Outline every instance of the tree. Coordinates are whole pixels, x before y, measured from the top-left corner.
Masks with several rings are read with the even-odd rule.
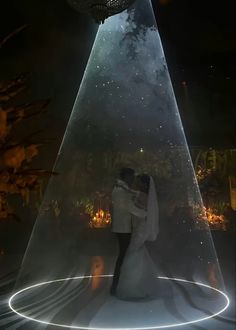
[[[0,81],[0,220],[12,217],[19,219],[10,206],[9,201],[11,195],[15,195],[19,196],[27,203],[29,202],[30,192],[35,192],[41,195],[42,185],[42,178],[54,173],[41,169],[34,169],[30,168],[30,164],[35,157],[39,154],[39,148],[44,144],[41,142],[36,142],[35,137],[41,131],[33,132],[23,139],[14,135],[14,132],[20,123],[24,125],[31,118],[45,112],[50,99],[32,101],[25,104],[16,104],[16,97],[20,95],[25,91],[27,84],[27,76],[21,75],[13,79]],[[17,29],[0,41],[0,49],[5,45],[8,40],[26,28],[26,24]]]

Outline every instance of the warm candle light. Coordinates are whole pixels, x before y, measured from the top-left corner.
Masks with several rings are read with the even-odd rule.
[[[105,211],[101,209],[99,209],[98,212],[95,213],[95,216],[93,216],[89,224],[91,228],[104,228],[110,225],[111,221],[111,215],[109,211],[110,210]]]

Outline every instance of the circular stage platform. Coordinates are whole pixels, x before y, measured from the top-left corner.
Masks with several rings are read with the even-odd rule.
[[[160,295],[155,299],[148,299],[128,301],[121,300],[109,294],[110,283],[112,275],[104,275],[100,276],[80,276],[53,280],[35,284],[20,290],[13,295],[9,300],[9,308],[23,318],[40,323],[63,328],[90,330],[104,330],[109,329],[122,330],[159,329],[179,327],[186,325],[195,324],[212,318],[222,313],[226,310],[230,303],[227,295],[223,292],[206,284],[190,281],[183,279],[163,277],[157,277],[157,284],[160,289]]]

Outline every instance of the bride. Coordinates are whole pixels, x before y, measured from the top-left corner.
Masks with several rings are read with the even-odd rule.
[[[138,193],[135,202],[135,206],[131,207],[132,221],[132,231],[131,240],[122,265],[118,284],[116,292],[116,297],[127,300],[132,299],[150,298],[155,296],[158,290],[156,276],[157,278],[156,268],[145,246],[146,241],[155,241],[159,231],[158,210],[158,205],[154,181],[150,176],[143,174],[136,177],[136,182]],[[137,209],[142,209],[146,210],[146,217],[141,218],[139,212],[138,214]]]

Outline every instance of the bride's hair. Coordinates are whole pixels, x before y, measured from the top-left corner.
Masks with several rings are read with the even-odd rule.
[[[135,172],[133,169],[129,168],[123,168],[120,170],[120,174],[119,174],[121,179],[125,179],[126,176],[134,176]]]
[[[137,176],[137,179],[140,180],[141,184],[142,182],[142,189],[143,187],[142,191],[146,193],[148,193],[150,184],[150,176],[146,174],[141,174]]]

